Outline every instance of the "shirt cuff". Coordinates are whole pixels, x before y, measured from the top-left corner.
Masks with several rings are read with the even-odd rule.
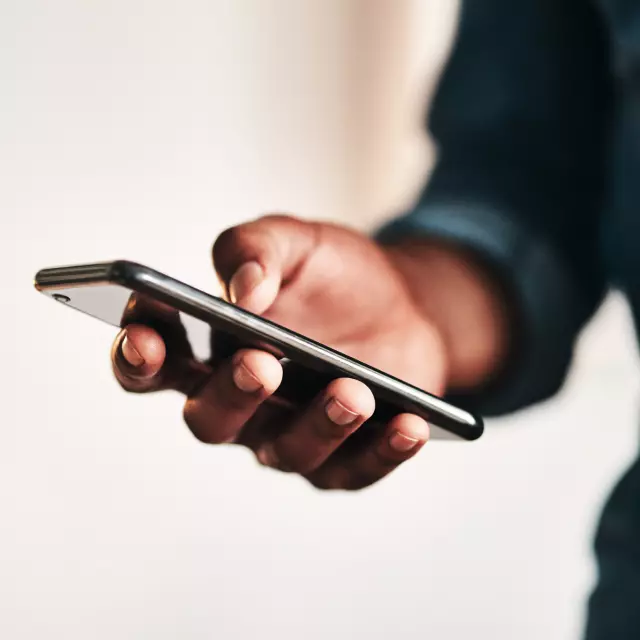
[[[387,224],[375,235],[382,244],[390,244],[402,238],[422,236],[454,242],[471,250],[496,271],[514,305],[517,333],[512,358],[501,374],[484,388],[467,393],[448,395],[449,400],[465,408],[488,416],[504,414],[544,400],[555,393],[563,383],[572,358],[575,340],[581,328],[593,312],[598,303],[585,294],[558,254],[545,240],[534,235],[512,215],[492,208],[459,203],[431,203]]]

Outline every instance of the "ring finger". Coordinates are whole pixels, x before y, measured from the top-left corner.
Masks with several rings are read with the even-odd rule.
[[[319,466],[352,434],[374,413],[375,402],[372,392],[363,384],[355,380],[346,378],[332,381],[301,415],[297,417],[285,432],[274,440],[266,443],[255,453],[263,464],[302,474],[308,473]]]

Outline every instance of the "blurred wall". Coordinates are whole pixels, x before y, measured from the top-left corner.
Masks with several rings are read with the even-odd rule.
[[[449,42],[456,8],[447,0],[319,0],[152,1],[4,0],[0,2],[0,213],[2,297],[0,472],[0,635],[3,639],[276,638],[390,638],[565,640],[579,637],[583,600],[593,578],[589,550],[591,526],[604,495],[635,446],[637,370],[626,306],[614,297],[585,336],[570,383],[557,401],[491,425],[487,437],[472,445],[431,443],[419,458],[378,486],[357,495],[321,495],[296,479],[259,469],[247,451],[199,446],[181,424],[181,400],[173,395],[145,398],[127,396],[112,382],[107,361],[112,330],[50,304],[30,290],[33,272],[46,265],[124,256],[150,264],[213,291],[209,244],[223,227],[273,209],[368,226],[408,204],[434,158],[421,128],[422,110]]]

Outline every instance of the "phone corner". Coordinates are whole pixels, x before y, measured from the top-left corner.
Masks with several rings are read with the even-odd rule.
[[[483,418],[477,415],[474,415],[474,422],[473,427],[469,430],[467,439],[470,441],[474,441],[477,440],[483,436],[485,429],[485,424]]]
[[[127,285],[139,278],[140,275],[147,271],[145,267],[135,262],[123,259],[119,259],[111,262],[109,265],[108,280],[124,285]]]

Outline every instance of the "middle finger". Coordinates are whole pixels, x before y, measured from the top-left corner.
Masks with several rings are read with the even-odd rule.
[[[275,357],[263,351],[252,349],[242,349],[219,367],[204,386],[199,389],[197,393],[188,399],[184,408],[184,420],[197,439],[210,444],[234,441],[242,428],[262,403],[277,390],[282,378],[282,367]]]

